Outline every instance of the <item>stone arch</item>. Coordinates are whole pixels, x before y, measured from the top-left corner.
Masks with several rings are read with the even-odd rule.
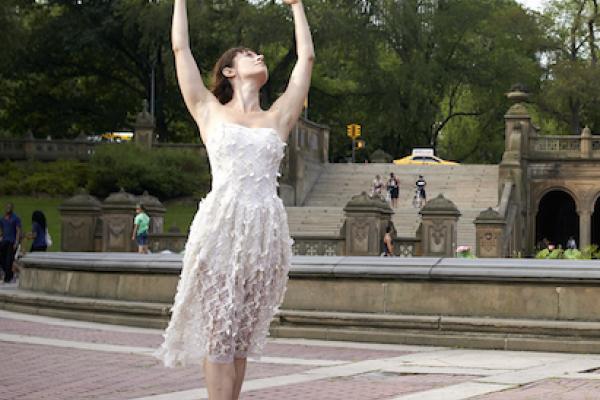
[[[578,213],[579,209],[577,202],[577,197],[568,189],[555,187],[545,190],[539,197],[536,205],[535,224],[535,243],[538,244],[544,239],[548,239],[552,244],[560,245],[565,249],[568,238],[573,235],[578,244],[580,231],[579,224],[580,222]]]
[[[575,203],[576,211],[578,213],[583,209],[582,205],[582,201],[580,197],[577,192],[568,187],[564,186],[549,185],[545,185],[540,189],[536,190],[534,194],[535,201],[534,205],[534,209],[536,213],[539,209],[539,205],[542,199],[549,193],[555,191],[560,191],[565,192],[572,198]],[[590,206],[590,209],[593,209],[593,202]],[[598,195],[600,198],[600,193]]]
[[[600,192],[598,192],[593,198],[591,205],[591,244],[595,244],[600,246]]]

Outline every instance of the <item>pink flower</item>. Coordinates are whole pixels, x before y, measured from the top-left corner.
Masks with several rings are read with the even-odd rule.
[[[549,250],[551,251],[555,249],[555,246],[551,244],[549,245],[548,246],[548,250]]]
[[[461,245],[463,246],[458,246],[456,251],[459,253],[467,252],[470,251],[470,247],[465,245]]]

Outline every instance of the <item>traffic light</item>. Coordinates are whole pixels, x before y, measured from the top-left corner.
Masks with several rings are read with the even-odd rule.
[[[355,139],[361,136],[361,126],[357,124],[351,124],[347,125],[347,136],[353,139]]]

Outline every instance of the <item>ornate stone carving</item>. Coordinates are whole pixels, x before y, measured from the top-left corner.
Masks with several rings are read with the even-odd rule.
[[[458,220],[461,214],[454,204],[440,193],[437,197],[427,203],[421,210],[422,220],[421,241],[424,256],[436,256],[453,257],[455,254],[456,240],[456,228]]]
[[[381,245],[385,231],[387,226],[391,226],[394,233],[393,224],[390,219],[393,211],[385,200],[376,196],[370,198],[365,191],[359,195],[355,195],[344,207],[346,218],[341,234],[345,237],[346,243],[346,251],[347,255],[370,255],[372,256],[381,254]]]

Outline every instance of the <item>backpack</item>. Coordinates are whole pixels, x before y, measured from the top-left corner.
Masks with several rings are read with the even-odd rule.
[[[46,243],[47,247],[53,246],[52,245],[52,239],[47,228],[46,229],[45,235],[46,237]]]

